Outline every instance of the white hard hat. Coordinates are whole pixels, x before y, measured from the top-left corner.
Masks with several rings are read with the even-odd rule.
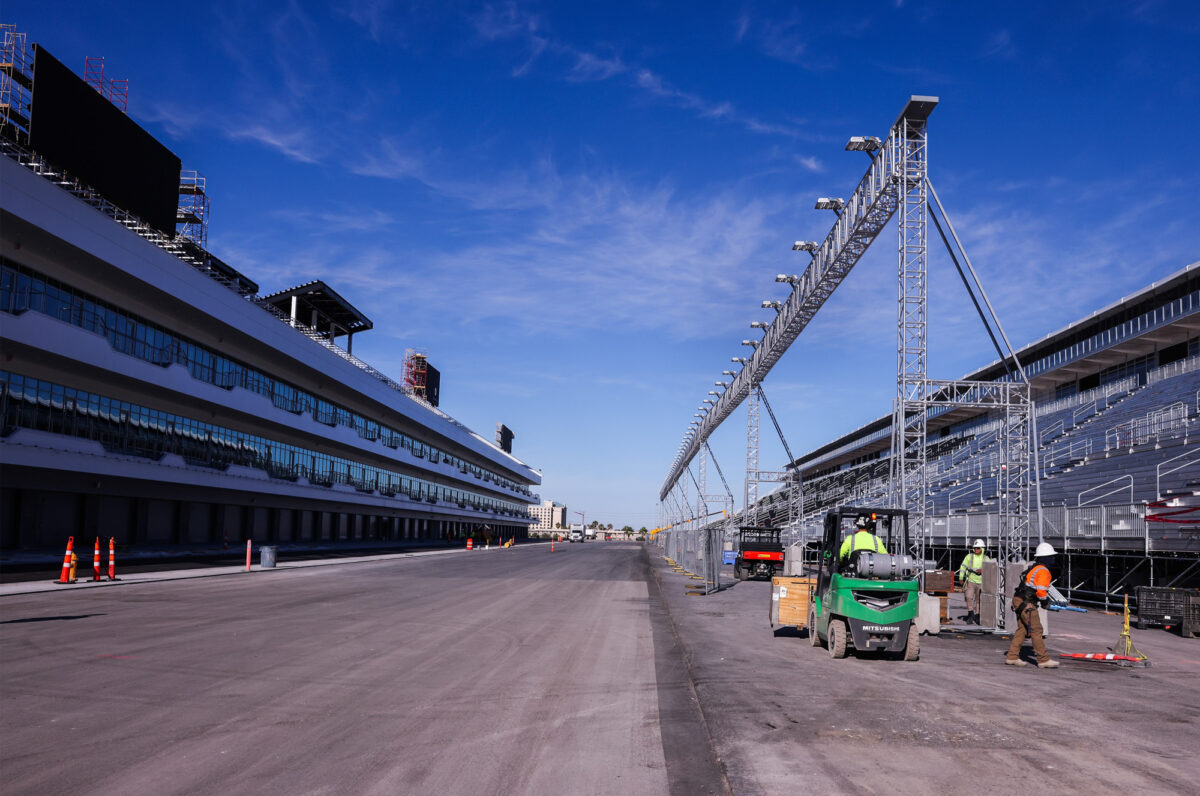
[[[1056,555],[1057,553],[1053,546],[1046,542],[1042,542],[1037,547],[1035,551],[1035,558],[1037,558]]]
[[[984,548],[985,546],[984,540],[978,538],[972,543],[972,548]]]

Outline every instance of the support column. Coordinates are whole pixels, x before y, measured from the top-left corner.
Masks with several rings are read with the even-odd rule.
[[[760,411],[759,395],[755,384],[751,383],[747,399],[747,433],[746,466],[744,494],[744,524],[751,525],[757,524],[759,451]]]
[[[893,409],[891,485],[894,502],[909,511],[910,530],[914,537],[911,548],[918,561],[924,561],[925,532],[927,402],[928,398],[927,371],[927,134],[925,121],[905,117],[898,121],[889,140],[896,149],[895,158],[900,174],[898,221],[897,391]]]

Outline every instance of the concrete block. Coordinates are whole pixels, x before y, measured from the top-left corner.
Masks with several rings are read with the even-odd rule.
[[[805,575],[803,559],[804,551],[804,544],[796,543],[785,548],[784,575],[797,577]]]
[[[997,608],[997,601],[995,593],[989,593],[985,590],[980,594],[979,605],[980,625],[984,627],[994,627],[996,624]],[[985,562],[984,578],[986,584],[987,581],[987,564]]]
[[[997,562],[989,560],[984,562],[982,569],[982,591],[993,595],[997,593],[998,587],[998,569]]]
[[[939,634],[941,629],[940,614],[940,602],[938,597],[924,594],[918,594],[918,615],[914,621],[917,633]]]

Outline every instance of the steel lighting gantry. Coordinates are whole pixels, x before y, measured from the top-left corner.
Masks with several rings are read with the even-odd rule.
[[[902,193],[902,180],[913,171],[906,168],[911,146],[907,136],[917,130],[923,131],[926,120],[938,101],[936,97],[914,96],[909,100],[858,186],[847,200],[822,199],[821,204],[837,211],[837,220],[823,242],[817,247],[799,241],[794,249],[811,253],[812,261],[794,283],[791,295],[784,302],[764,302],[764,306],[776,309],[778,314],[765,330],[764,337],[749,357],[732,359],[743,366],[677,454],[660,489],[660,500],[665,500],[711,433],[749,396],[849,273],[897,210]]]
[[[936,97],[912,96],[883,142],[874,137],[851,137],[846,150],[868,152],[872,163],[849,199],[821,197],[814,208],[834,210],[838,219],[822,244],[797,241],[792,250],[809,252],[813,258],[802,275],[779,274],[775,280],[793,286],[786,301],[763,300],[762,307],[777,310],[773,321],[752,324],[765,332],[761,341],[742,341],[753,349],[748,357],[733,357],[732,362],[742,366],[739,372],[722,371],[732,379],[714,403],[710,398],[688,430],[659,493],[664,503],[675,489],[686,499],[686,483],[680,477],[714,430],[746,399],[748,403],[748,421],[745,513],[753,522],[758,482],[775,475],[758,470],[758,415],[762,380],[854,266],[893,215],[898,215],[897,391],[893,406],[889,501],[907,509],[916,538],[912,551],[921,562],[925,559],[927,484],[927,422],[931,413],[950,408],[973,408],[1000,414],[998,512],[1005,561],[1017,561],[1029,550],[1031,509],[1041,510],[1037,490],[1036,422],[1029,381],[928,178],[927,119],[938,101]],[[928,221],[933,220],[1009,375],[990,382],[929,379],[927,371]],[[997,626],[1002,629],[1006,623],[1002,597],[997,597]],[[936,213],[940,215],[955,244],[951,247]]]

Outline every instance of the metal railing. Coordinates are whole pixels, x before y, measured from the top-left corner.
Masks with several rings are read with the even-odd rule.
[[[1049,478],[1052,469],[1058,469],[1060,462],[1076,462],[1083,461],[1091,456],[1093,443],[1090,438],[1081,440],[1066,440],[1041,453],[1041,462],[1043,467],[1042,478]]]
[[[1195,355],[1160,367],[1147,373],[1146,384],[1150,385],[1169,378],[1194,371],[1200,370],[1200,355]]]
[[[1182,453],[1157,465],[1155,479],[1155,493],[1158,500],[1163,500],[1161,480],[1164,475],[1169,475],[1200,463],[1200,448]],[[1164,467],[1180,460],[1184,461],[1164,471]]]
[[[1132,504],[1133,499],[1134,489],[1133,476],[1127,475],[1118,476],[1103,483],[1084,491],[1080,492],[1077,496],[1077,507],[1082,507],[1096,502],[1119,492],[1123,491],[1124,487],[1120,486],[1115,487],[1106,492],[1099,494],[1084,501],[1083,496],[1095,492],[1111,485],[1128,481],[1129,500]]]
[[[1105,451],[1123,448],[1128,448],[1185,435],[1187,430],[1189,412],[1187,405],[1182,402],[1177,402],[1166,407],[1148,412],[1145,416],[1133,419],[1109,428],[1105,435]]]
[[[1048,440],[1052,440],[1065,433],[1065,425],[1063,419],[1060,418],[1049,425],[1040,432],[1039,437],[1039,443],[1044,446]]]

